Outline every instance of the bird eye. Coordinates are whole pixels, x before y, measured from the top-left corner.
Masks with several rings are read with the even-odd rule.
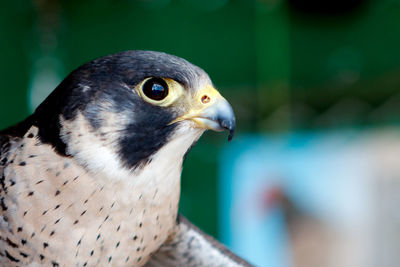
[[[149,98],[153,100],[159,101],[164,99],[168,94],[168,85],[163,79],[159,78],[152,78],[148,80],[143,84],[142,89],[143,93]]]

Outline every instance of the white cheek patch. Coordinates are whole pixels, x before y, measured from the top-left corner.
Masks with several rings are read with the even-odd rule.
[[[117,181],[126,180],[128,183],[136,186],[141,183],[154,184],[161,182],[165,183],[169,181],[179,179],[182,165],[183,157],[192,144],[198,140],[204,131],[204,129],[194,128],[192,121],[183,121],[176,129],[165,145],[150,157],[150,163],[140,166],[136,169],[130,169],[124,166],[118,155],[118,142],[120,135],[125,127],[124,123],[121,123],[121,114],[116,115],[112,113],[102,114],[104,121],[109,123],[96,130],[94,130],[82,114],[78,113],[74,120],[68,121],[61,118],[61,138],[67,145],[67,153],[73,156],[76,161],[90,172],[96,174],[102,174],[98,177],[107,177],[112,180]]]
[[[167,191],[180,186],[180,177],[182,168],[183,158],[188,149],[198,140],[204,131],[205,130],[192,127],[192,123],[188,121],[184,121],[178,126],[172,136],[163,147],[158,150],[155,154],[151,156],[151,162],[141,168],[134,171],[135,179],[129,179],[128,181],[131,186],[144,186],[162,188]]]
[[[62,127],[60,132],[62,140],[67,144],[67,153],[73,156],[75,160],[89,171],[95,173],[105,173],[112,177],[117,177],[129,175],[129,171],[123,167],[117,155],[118,143],[118,138],[125,125],[121,121],[121,114],[118,115],[118,119],[115,114],[107,112],[109,113],[104,114],[104,121],[109,124],[104,125],[98,130],[94,130],[89,123],[80,112],[73,120],[69,121],[60,118],[60,120]]]

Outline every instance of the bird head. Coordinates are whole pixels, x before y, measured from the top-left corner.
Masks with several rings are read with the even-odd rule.
[[[58,153],[73,157],[92,170],[101,170],[115,163],[113,168],[124,168],[132,171],[151,161],[157,152],[169,145],[174,152],[171,157],[181,158],[206,129],[218,131],[228,130],[230,140],[235,130],[235,118],[231,107],[215,88],[207,74],[200,68],[178,57],[159,52],[145,51],[126,51],[94,60],[83,65],[69,75],[37,109],[33,116],[35,123],[38,127],[41,140],[52,145]]]

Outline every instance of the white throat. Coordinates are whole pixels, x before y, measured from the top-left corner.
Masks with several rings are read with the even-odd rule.
[[[100,135],[92,130],[91,127],[80,113],[72,123],[63,120],[63,127],[61,133],[64,142],[68,143],[68,147],[67,152],[73,156],[78,162],[78,163],[86,168],[88,172],[92,173],[97,177],[104,177],[107,183],[118,182],[122,182],[129,186],[136,186],[145,182],[149,186],[162,182],[173,182],[168,180],[169,178],[174,179],[178,178],[178,181],[173,181],[179,183],[180,174],[182,167],[183,157],[188,150],[200,137],[205,129],[194,128],[192,122],[188,121],[181,122],[165,145],[159,149],[156,153],[151,156],[149,162],[134,169],[129,169],[123,165],[118,155],[117,147],[115,131],[111,132],[107,135],[98,136]],[[118,129],[124,127],[124,125],[119,125]]]

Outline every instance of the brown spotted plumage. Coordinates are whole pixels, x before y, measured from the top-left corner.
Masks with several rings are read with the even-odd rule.
[[[206,129],[220,130],[227,129],[233,134],[235,123],[231,108],[213,87],[210,80],[204,71],[182,59],[162,53],[145,51],[128,51],[89,62],[70,74],[38,108],[35,113],[22,122],[0,133],[0,266],[127,266],[244,266],[248,265],[183,219],[177,220],[180,189],[180,177],[183,159],[190,148]]]

